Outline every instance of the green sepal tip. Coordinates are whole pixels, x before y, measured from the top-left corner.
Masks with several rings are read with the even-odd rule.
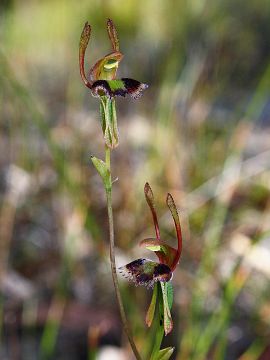
[[[110,171],[107,166],[105,162],[98,158],[92,155],[91,160],[97,171],[102,179],[103,182],[106,189],[107,190],[111,189],[112,184],[111,183],[111,176]]]
[[[159,351],[159,353],[158,353],[156,358],[154,359],[157,360],[169,360],[172,354],[173,354],[174,348],[175,347],[168,347],[166,348],[165,348]]]

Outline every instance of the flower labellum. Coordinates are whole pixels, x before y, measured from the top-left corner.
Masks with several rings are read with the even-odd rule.
[[[93,83],[91,89],[92,95],[98,97],[102,96],[106,96],[111,98],[116,96],[120,96],[124,97],[128,94],[134,99],[138,99],[142,94],[143,90],[145,90],[148,86],[136,80],[131,79],[127,78],[123,78],[120,80],[98,80]]]
[[[167,265],[158,263],[148,259],[138,259],[124,266],[119,268],[120,273],[124,276],[133,281],[137,285],[143,285],[147,287],[152,287],[158,281],[162,282],[166,282],[170,281],[172,277],[172,273],[170,269]]]

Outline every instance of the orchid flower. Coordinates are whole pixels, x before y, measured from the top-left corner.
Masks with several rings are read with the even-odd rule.
[[[85,73],[84,63],[85,61],[85,53],[90,39],[91,31],[91,26],[86,22],[80,38],[79,51],[79,58],[80,74],[85,86],[89,88],[93,96],[100,98],[100,109],[102,121],[102,129],[106,145],[112,149],[118,146],[119,141],[118,134],[115,100],[116,95],[124,97],[128,94],[134,99],[138,99],[142,94],[142,92],[149,86],[134,79],[126,78],[116,79],[116,75],[119,64],[123,57],[123,55],[119,50],[119,42],[116,29],[111,19],[108,19],[107,24],[107,32],[112,45],[112,52],[106,55],[95,63],[89,71],[89,76],[87,77]]]
[[[152,214],[156,236],[155,238],[148,238],[141,241],[139,246],[144,246],[149,250],[154,251],[160,261],[158,262],[143,258],[135,260],[128,264],[119,268],[120,272],[126,277],[131,280],[137,285],[144,285],[149,288],[154,286],[158,281],[161,287],[163,300],[164,318],[164,326],[165,334],[168,334],[172,329],[173,325],[170,312],[170,307],[168,303],[168,296],[173,296],[167,292],[172,292],[172,288],[168,286],[168,284],[172,278],[173,273],[179,261],[182,250],[182,233],[178,214],[172,195],[168,193],[166,201],[174,221],[176,232],[178,245],[176,249],[168,245],[161,239],[159,226],[155,206],[153,193],[150,185],[146,182],[144,189],[145,197]],[[154,314],[155,304],[157,296],[157,287],[155,287],[152,300],[146,317],[146,322],[148,326],[151,326]]]
[[[79,50],[79,55],[80,73],[84,83],[91,91],[93,96],[106,96],[110,97],[121,96],[125,97],[127,93],[134,99],[138,98],[142,95],[142,91],[149,86],[136,80],[128,78],[116,79],[117,70],[120,62],[123,58],[123,54],[119,50],[119,42],[116,29],[111,19],[108,19],[107,26],[108,35],[112,45],[113,51],[96,62],[94,66],[90,69],[89,76],[86,78],[84,67],[85,52],[91,35],[91,26],[86,22],[83,30],[81,36]]]

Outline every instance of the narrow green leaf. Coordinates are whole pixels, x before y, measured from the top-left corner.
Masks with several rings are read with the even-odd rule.
[[[102,129],[106,145],[110,148],[112,149],[118,146],[119,140],[118,135],[117,118],[116,111],[115,100],[113,97],[112,99],[107,97],[108,96],[105,96],[101,97],[100,105],[101,121]]]
[[[164,327],[165,335],[169,334],[172,331],[173,327],[173,323],[172,319],[168,302],[168,292],[167,288],[168,286],[168,282],[160,282],[162,293],[163,300],[164,318]]]
[[[173,301],[173,297],[174,293],[172,284],[173,283],[169,282],[167,284],[167,291],[168,305],[170,310],[172,307]]]
[[[110,189],[111,187],[111,175],[109,170],[107,167],[106,163],[100,159],[97,158],[93,156],[91,158],[92,162],[102,179],[106,189]]]
[[[110,101],[111,101],[111,107],[112,125],[113,135],[114,143],[114,147],[117,147],[119,143],[119,137],[117,121],[116,107],[115,100],[113,97]]]
[[[155,360],[159,353],[163,337],[164,337],[164,317],[162,289],[161,288],[160,282],[158,282],[157,285],[158,293],[157,298],[158,312],[158,316],[156,319],[157,321],[156,326],[155,339],[151,355],[150,360]]]
[[[150,305],[147,312],[145,321],[146,321],[147,326],[150,327],[152,323],[154,317],[156,305],[158,290],[158,285],[159,284],[155,283],[153,291],[153,293]]]
[[[173,347],[170,347],[160,350],[155,360],[166,360],[170,359],[170,358],[173,353],[174,349]]]
[[[101,119],[101,123],[103,134],[105,134],[106,126],[106,114],[105,116],[106,108],[106,100],[107,100],[105,96],[100,98],[100,109]]]

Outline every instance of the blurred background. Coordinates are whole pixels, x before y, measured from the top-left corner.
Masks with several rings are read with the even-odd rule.
[[[106,17],[112,18],[116,25],[124,58],[119,67],[118,77],[129,77],[148,83],[149,87],[140,100],[117,99],[120,145],[112,154],[113,177],[118,179],[113,188],[113,202],[115,218],[117,265],[122,265],[141,256],[152,257],[138,247],[139,240],[155,235],[151,215],[144,199],[143,188],[147,180],[154,191],[163,240],[173,245],[176,241],[173,223],[165,203],[167,191],[172,194],[178,207],[184,234],[183,254],[174,276],[173,332],[164,339],[164,346],[175,346],[174,360],[235,360],[270,359],[270,132],[270,4],[268,0],[179,0],[175,1],[95,0],[48,0],[38,1],[0,0],[0,229],[0,358],[4,360],[23,359],[115,359],[133,359],[130,349],[123,333],[115,300],[108,256],[108,227],[105,198],[101,181],[90,161],[90,155],[104,156],[102,133],[100,127],[97,99],[92,98],[80,79],[78,64],[78,43],[84,23],[88,20],[92,27],[92,34],[86,58],[88,68],[111,50],[106,30]],[[140,351],[147,359],[155,333],[146,329],[144,319],[151,297],[151,290],[134,286],[120,279],[125,307]]]

